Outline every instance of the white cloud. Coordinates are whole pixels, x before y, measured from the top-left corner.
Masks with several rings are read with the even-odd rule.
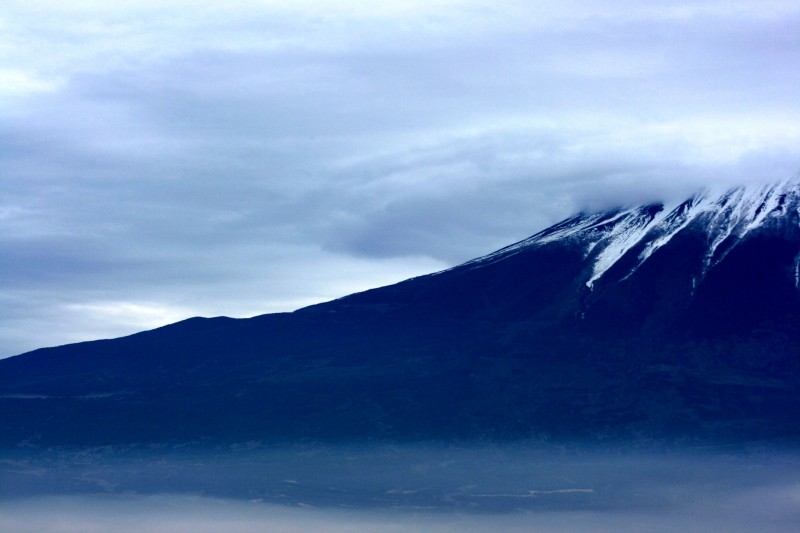
[[[39,78],[33,73],[17,69],[0,69],[0,96],[8,94],[13,95],[29,93],[48,92],[53,92],[58,89],[60,83],[50,80],[46,80]]]
[[[138,329],[151,329],[169,323],[176,322],[192,314],[185,309],[169,307],[161,303],[153,303],[147,302],[139,303],[124,301],[101,301],[97,302],[89,301],[85,302],[68,304],[63,306],[62,312],[68,315],[82,315],[84,319],[93,323],[106,323],[111,327],[134,327]]]

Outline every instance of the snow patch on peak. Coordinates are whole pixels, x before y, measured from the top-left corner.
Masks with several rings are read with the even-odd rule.
[[[637,263],[625,278],[629,276],[657,250],[666,244],[678,233],[688,226],[690,222],[694,219],[694,213],[693,208],[704,199],[699,197],[684,202],[678,206],[671,210],[665,209],[668,213],[660,223],[661,231],[658,236],[646,244],[644,249],[639,255]]]
[[[531,237],[532,243],[541,244],[570,238],[578,236],[585,237],[593,233],[597,233],[601,232],[603,227],[614,224],[628,214],[628,211],[609,211],[587,215],[580,215],[571,219],[573,223],[565,226],[557,225]]]
[[[794,272],[795,288],[800,290],[800,254],[794,258]]]
[[[798,209],[798,188],[800,184],[797,177],[792,177],[772,186],[768,184],[755,184],[730,190],[713,200],[703,211],[708,218],[706,229],[709,243],[703,273],[724,259],[737,243],[750,232],[761,227],[773,217],[784,215],[791,206]]]
[[[586,287],[592,288],[595,282],[632,248],[638,244],[644,237],[664,216],[665,211],[662,204],[657,206],[646,206],[627,211],[623,219],[613,227],[606,238],[609,242],[596,257],[591,277],[586,283]]]
[[[621,258],[636,245],[644,246],[634,265],[623,279],[627,278],[658,250],[671,241],[673,237],[695,222],[707,235],[707,249],[700,277],[724,258],[746,234],[764,225],[772,218],[787,214],[792,208],[800,216],[800,174],[774,184],[754,184],[724,191],[707,190],[673,208],[666,208],[648,224],[633,228],[628,224],[611,234],[604,250],[596,257],[592,276],[586,284],[589,288]],[[800,289],[800,258],[798,265],[797,285]]]

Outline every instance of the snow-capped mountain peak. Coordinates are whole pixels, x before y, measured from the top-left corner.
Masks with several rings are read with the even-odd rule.
[[[675,236],[689,229],[705,233],[707,247],[701,271],[701,277],[721,260],[750,233],[771,225],[791,225],[800,227],[800,174],[774,184],[754,183],[727,190],[708,189],[682,202],[675,204],[656,203],[633,207],[613,209],[597,213],[582,213],[567,219],[520,242],[468,263],[476,267],[484,266],[529,248],[560,242],[580,246],[593,267],[585,283],[590,290],[613,267],[624,257],[633,264],[624,278],[632,274],[658,250],[671,242]],[[800,256],[794,266],[800,272]]]

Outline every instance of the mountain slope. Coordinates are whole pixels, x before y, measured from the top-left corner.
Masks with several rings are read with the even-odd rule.
[[[795,180],[700,195],[674,206],[656,204],[576,215],[523,241],[451,269],[288,313],[246,319],[194,319],[124,338],[39,350],[0,362],[0,438],[5,446],[199,441],[204,442],[388,439],[392,440],[549,438],[561,440],[632,439],[738,440],[798,437],[800,400],[800,184]]]

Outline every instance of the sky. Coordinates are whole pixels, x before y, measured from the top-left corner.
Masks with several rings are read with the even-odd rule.
[[[391,2],[233,0],[229,2],[120,0],[114,2],[7,0],[0,7],[0,358],[44,346],[124,335],[199,315],[244,317],[296,308],[448,267],[520,240],[575,212],[638,202],[683,198],[702,187],[781,179],[800,172],[800,3],[783,0],[680,0],[641,2],[632,0],[476,1],[398,0]]]

